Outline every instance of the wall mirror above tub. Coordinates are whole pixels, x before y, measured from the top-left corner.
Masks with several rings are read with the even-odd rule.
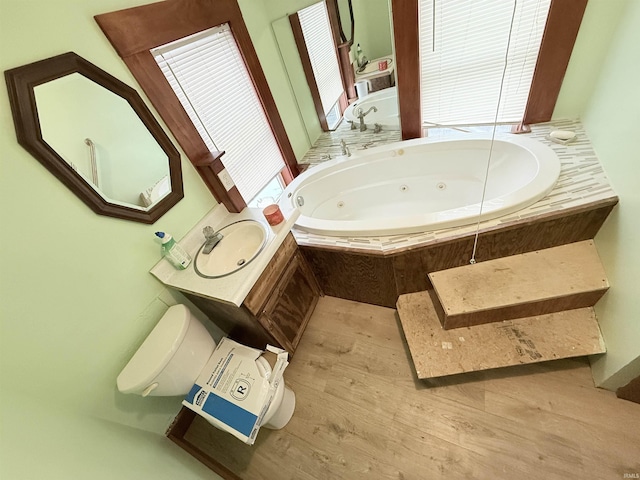
[[[6,71],[5,74],[18,142],[84,202],[98,214],[147,223],[153,223],[184,197],[179,153],[136,91],[122,82],[76,54],[71,52]]]
[[[379,57],[389,58],[389,79],[393,78],[393,41],[388,0],[328,0],[324,2],[317,2],[295,12],[282,12],[280,17],[272,21],[271,26],[298,109],[298,115],[306,130],[310,146],[322,131],[331,130],[323,117],[333,115],[328,105],[320,105],[320,95],[314,91],[313,83],[331,85],[331,79],[320,78],[322,74],[311,72],[311,64],[305,66],[306,61],[299,47],[301,33],[295,33],[291,17],[299,17],[306,12],[326,2],[330,18],[336,10],[338,16],[332,22],[340,22],[342,33],[338,42],[338,32],[334,32],[338,49],[337,55],[341,62],[344,55],[348,56],[350,46],[355,67],[357,61],[355,57],[357,45],[360,44],[364,55],[369,59],[371,66],[375,65],[376,72],[351,73],[350,78],[343,72],[344,88],[349,100],[354,101],[356,92],[353,84],[362,78],[367,85],[371,85],[370,76],[377,76],[378,63],[371,61]],[[347,47],[345,51],[340,45]],[[323,69],[324,74],[329,70]]]

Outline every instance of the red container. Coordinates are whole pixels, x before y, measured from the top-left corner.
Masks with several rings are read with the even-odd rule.
[[[383,71],[387,69],[388,67],[388,62],[387,60],[383,60],[378,62],[378,67],[379,71]]]
[[[269,224],[273,226],[280,224],[284,219],[283,215],[278,205],[272,204],[264,208],[263,213]]]

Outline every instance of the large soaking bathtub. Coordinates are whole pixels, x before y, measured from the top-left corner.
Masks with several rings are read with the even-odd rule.
[[[515,135],[498,136],[472,134],[449,139],[420,139],[398,142],[370,149],[347,158],[341,157],[307,170],[288,185],[280,201],[280,206],[287,215],[296,208],[301,212],[295,226],[311,233],[334,236],[377,236],[415,233],[467,225],[513,213],[538,201],[552,191],[560,172],[560,163],[553,149],[535,140]],[[488,179],[484,188],[485,175]]]
[[[364,117],[364,121],[367,125],[372,127],[377,123],[385,130],[400,130],[399,113],[397,99],[397,87],[391,87],[372,93],[350,105],[344,112],[344,118],[348,121],[354,122],[359,126],[358,111],[361,107],[364,112],[375,106],[377,111],[371,111]]]

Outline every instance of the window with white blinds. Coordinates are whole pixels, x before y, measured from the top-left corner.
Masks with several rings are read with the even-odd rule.
[[[320,2],[298,11],[298,16],[313,72],[317,85],[323,110],[327,114],[331,110],[343,92],[340,70],[327,10],[324,2]]]
[[[522,121],[551,0],[420,0],[420,23],[421,103],[423,124],[463,125],[489,123],[517,122]]]
[[[224,25],[198,33],[152,50],[153,56],[206,144],[211,151],[226,151],[221,160],[243,198],[247,203],[276,175],[286,166],[232,33],[228,25]]]

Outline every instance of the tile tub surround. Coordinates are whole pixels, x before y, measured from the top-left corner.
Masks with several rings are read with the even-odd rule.
[[[499,218],[465,226],[412,234],[371,237],[342,237],[313,234],[294,227],[292,231],[299,245],[304,246],[330,248],[367,253],[389,254],[430,244],[475,234],[476,230],[481,233],[505,226],[510,226],[564,211],[570,212],[585,206],[601,204],[605,201],[614,201],[618,198],[612,189],[580,122],[572,119],[532,125],[532,132],[524,135],[550,146],[557,154],[561,163],[561,173],[554,189],[544,198],[536,203],[517,212]],[[372,129],[362,132],[351,130],[348,123],[333,132],[323,133],[312,149],[306,154],[301,163],[307,163],[313,166],[327,160],[326,154],[331,153],[333,159],[340,154],[340,140],[344,139],[352,151],[399,141],[401,132],[383,131],[375,135]],[[546,138],[552,130],[569,130],[576,133],[576,140],[566,145],[557,144]],[[463,132],[444,128],[430,130],[430,136],[461,136]],[[469,131],[492,131],[490,127],[470,127]],[[505,132],[505,125],[498,128]]]
[[[192,293],[198,296],[222,301],[239,307],[242,303],[286,237],[295,221],[297,213],[275,226],[268,225],[261,209],[246,208],[240,213],[229,213],[223,204],[218,204],[194,227],[178,243],[192,256],[192,263],[184,270],[177,270],[164,258],[153,267],[150,272],[164,284],[187,293]],[[219,278],[203,278],[196,273],[193,266],[196,258],[196,253],[204,241],[204,237],[202,233],[204,226],[209,225],[216,230],[231,223],[245,219],[252,219],[262,222],[267,229],[268,235],[267,243],[261,253],[245,267],[227,276]]]
[[[343,120],[339,127],[335,131],[327,132],[323,132],[312,148],[308,151],[299,163],[311,167],[329,160],[328,155],[330,155],[332,159],[341,156],[341,150],[340,143],[343,139],[352,153],[356,152],[360,153],[370,147],[378,146],[390,143],[401,141],[401,131],[383,130],[378,133],[374,133],[374,124],[367,124],[367,131],[361,132],[357,129],[352,130],[349,123]]]

